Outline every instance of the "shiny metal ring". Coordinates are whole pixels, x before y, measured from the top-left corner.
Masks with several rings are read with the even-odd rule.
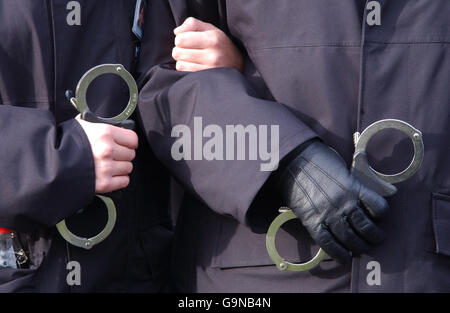
[[[316,255],[309,261],[305,263],[296,264],[287,261],[281,257],[276,248],[275,241],[277,232],[282,225],[288,221],[297,218],[294,213],[290,209],[286,208],[280,208],[281,214],[277,216],[271,224],[268,230],[266,237],[266,247],[269,255],[272,260],[275,264],[278,269],[282,271],[288,270],[289,271],[299,272],[306,271],[310,270],[315,267],[323,260],[328,257],[326,253],[320,248]]]
[[[108,213],[108,220],[106,225],[102,231],[97,235],[90,238],[86,238],[80,237],[72,233],[67,227],[65,220],[59,222],[56,226],[59,232],[64,239],[71,244],[75,246],[89,250],[101,242],[108,237],[114,227],[116,220],[117,215],[116,212],[116,208],[111,198],[99,195],[95,195],[99,198],[105,203]]]
[[[367,127],[359,136],[356,142],[355,149],[355,154],[361,152],[365,152],[368,143],[372,137],[374,135],[380,131],[386,129],[396,129],[406,134],[412,140],[414,147],[414,155],[412,161],[406,169],[396,174],[390,175],[383,174],[376,171],[371,167],[369,166],[370,170],[383,180],[389,183],[394,184],[405,180],[414,175],[421,166],[424,155],[424,146],[421,132],[409,124],[403,121],[395,119],[385,119],[376,122]]]
[[[127,105],[123,112],[116,116],[111,118],[106,118],[98,117],[99,120],[105,123],[111,122],[119,122],[128,119],[132,114],[137,106],[138,96],[138,89],[135,81],[132,75],[120,64],[103,64],[92,68],[83,75],[78,84],[76,90],[75,98],[73,103],[80,113],[86,112],[89,108],[87,104],[86,97],[88,88],[94,79],[103,74],[114,74],[118,75],[125,80],[126,84],[128,85],[130,97]]]

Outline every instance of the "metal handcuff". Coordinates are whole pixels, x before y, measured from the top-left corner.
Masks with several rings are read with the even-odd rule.
[[[390,184],[393,184],[404,181],[414,175],[421,166],[424,155],[424,146],[421,132],[409,124],[403,121],[395,119],[385,119],[376,122],[367,127],[363,132],[354,134],[355,151],[353,155],[353,160],[351,168],[351,173],[366,186],[384,197],[393,195],[397,190]],[[367,145],[373,135],[384,129],[396,129],[406,134],[412,140],[414,148],[414,156],[408,167],[400,173],[389,175],[379,173],[370,166],[367,159],[366,150]],[[299,272],[311,270],[320,264],[319,263],[329,256],[320,248],[316,255],[310,261],[298,264],[289,262],[280,256],[276,248],[275,241],[276,235],[280,227],[288,221],[297,218],[293,211],[286,207],[282,207],[279,211],[281,214],[276,217],[269,227],[266,237],[266,247],[270,257],[280,271],[290,271]]]
[[[74,106],[80,113],[83,120],[95,123],[104,123],[129,129],[134,129],[134,122],[128,119],[132,114],[137,106],[138,96],[138,89],[135,81],[132,75],[127,71],[123,65],[119,64],[104,64],[92,68],[83,75],[77,85],[75,97],[71,97],[70,91],[66,91],[66,96]],[[86,97],[88,88],[94,79],[103,74],[115,74],[120,76],[126,83],[128,87],[130,97],[127,105],[123,112],[114,117],[108,118],[99,117],[92,113],[87,104]],[[101,242],[108,237],[114,227],[117,217],[115,204],[111,198],[103,195],[96,195],[106,206],[108,214],[108,218],[105,228],[98,234],[90,238],[83,238],[72,233],[67,226],[64,219],[55,226],[61,235],[66,241],[75,246],[86,249],[90,249]]]

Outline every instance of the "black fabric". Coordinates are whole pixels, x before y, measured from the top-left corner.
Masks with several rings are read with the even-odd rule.
[[[144,85],[139,106],[144,129],[155,153],[177,177],[188,192],[182,205],[177,223],[173,272],[180,290],[211,292],[329,292],[333,291],[382,292],[449,291],[450,280],[449,258],[436,252],[432,214],[432,192],[450,195],[449,128],[450,41],[449,18],[450,4],[448,0],[380,0],[382,26],[366,24],[367,1],[355,0],[330,1],[326,0],[245,0],[208,0],[164,1],[152,0],[148,21],[139,68]],[[425,147],[425,158],[421,169],[409,180],[398,185],[398,194],[388,199],[390,208],[379,226],[386,233],[386,240],[380,245],[353,259],[351,264],[341,265],[330,259],[311,272],[299,273],[279,272],[271,262],[265,247],[264,224],[268,225],[269,214],[276,215],[280,201],[274,197],[265,197],[271,201],[262,201],[259,195],[270,174],[260,172],[255,163],[240,161],[198,161],[176,162],[170,158],[171,127],[179,122],[192,128],[191,116],[202,116],[205,123],[221,125],[230,124],[280,124],[280,160],[305,141],[317,137],[340,154],[349,168],[354,150],[353,133],[381,119],[396,118],[406,121],[422,131]],[[172,30],[190,15],[221,27],[246,50],[246,69],[242,75],[232,70],[218,69],[189,74],[176,72],[171,54],[174,37]],[[392,131],[372,138],[368,149],[371,165],[381,171],[395,174],[409,164],[412,152],[408,139]],[[286,226],[277,239],[281,254],[293,261],[307,261],[319,249],[298,221],[295,226]],[[380,263],[381,285],[367,283],[373,261]],[[259,228],[246,225],[246,214],[251,203],[255,204],[254,214],[261,218]],[[444,248],[442,225],[446,215],[441,213],[437,225],[438,243]],[[358,223],[360,215],[353,215],[354,222]]]
[[[59,0],[16,1],[12,0],[0,0],[0,140],[0,225],[21,232],[29,248],[32,264],[29,269],[11,270],[0,270],[0,292],[17,292],[156,292],[166,289],[168,274],[165,261],[169,258],[172,233],[172,224],[168,210],[169,177],[144,140],[140,142],[129,187],[113,197],[117,210],[117,222],[110,236],[91,250],[85,250],[67,244],[56,231],[55,224],[65,218],[75,234],[93,234],[104,226],[106,211],[101,202],[93,201],[94,189],[94,166],[89,143],[81,127],[73,119],[77,112],[64,96],[67,89],[75,90],[77,82],[88,69],[103,63],[122,64],[135,75],[135,42],[131,29],[136,1],[80,0],[81,25],[68,25],[66,19],[70,11],[67,7],[69,1]],[[117,77],[104,76],[94,81],[88,92],[88,104],[95,113],[105,117],[112,116],[123,110],[128,100],[126,85]],[[77,261],[81,268],[81,285],[69,286],[66,280],[69,271],[66,267],[69,261]],[[138,124],[136,131],[143,136]]]

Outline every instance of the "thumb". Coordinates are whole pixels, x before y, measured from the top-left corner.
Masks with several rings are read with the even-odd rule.
[[[192,17],[188,17],[183,23],[183,24],[178,27],[174,29],[174,34],[177,35],[184,32],[197,31],[205,31],[218,29],[213,25],[202,21]]]

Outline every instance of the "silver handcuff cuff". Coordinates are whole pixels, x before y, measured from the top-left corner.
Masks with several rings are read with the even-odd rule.
[[[138,99],[138,89],[135,81],[132,75],[127,71],[123,65],[119,64],[104,64],[92,68],[84,74],[78,83],[76,90],[76,96],[69,99],[72,104],[80,113],[82,118],[91,122],[111,124],[117,126],[126,127],[122,123],[127,120],[133,113],[136,108]],[[88,88],[92,81],[99,76],[105,74],[114,74],[120,76],[127,84],[129,91],[129,100],[125,109],[119,115],[109,118],[105,118],[94,115],[87,105],[86,97]],[[109,236],[113,229],[117,218],[116,207],[113,200],[110,197],[102,195],[95,195],[102,201],[106,207],[108,215],[108,219],[106,224],[102,231],[96,235],[90,238],[81,237],[73,234],[68,228],[64,219],[55,226],[63,238],[69,243],[75,246],[86,249],[91,249]]]

